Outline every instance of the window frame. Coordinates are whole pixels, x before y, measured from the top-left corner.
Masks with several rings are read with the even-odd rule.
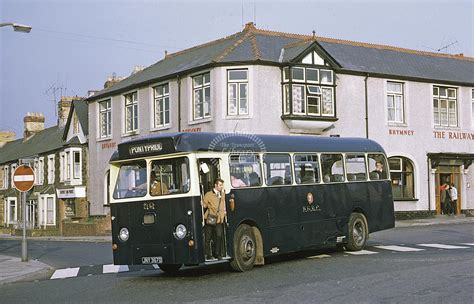
[[[405,201],[416,200],[416,175],[415,177],[416,172],[414,162],[410,159],[403,156],[398,155],[392,156],[387,158],[390,174],[390,179],[392,188],[397,185],[401,185],[403,188],[401,188],[401,192],[410,191],[412,192],[412,196],[396,196],[397,191],[391,191],[395,194],[393,197],[395,201]],[[390,166],[390,160],[399,160],[400,165],[399,169],[392,169]],[[407,190],[404,188],[408,187],[406,180],[408,179],[407,174],[411,175],[412,182],[411,189]],[[412,171],[408,171],[404,169],[406,161],[411,167]],[[400,174],[400,178],[396,184],[395,179],[398,174]],[[402,182],[405,181],[405,185],[399,183]]]
[[[153,103],[152,108],[153,106],[152,117],[152,129],[158,129],[169,128],[171,124],[171,108],[170,91],[170,87],[169,83],[164,83],[153,87],[152,89],[153,95]],[[163,120],[161,124],[157,124],[157,115],[160,115],[160,113],[163,113]],[[158,88],[162,88],[161,89],[163,93],[161,95],[157,93]],[[160,105],[160,110],[157,114],[157,106],[158,102]],[[168,113],[168,120],[166,120],[166,113]]]
[[[206,72],[194,75],[191,77],[192,97],[191,95],[192,101],[192,121],[200,121],[206,119],[212,118],[212,104],[211,99],[212,101],[211,79],[211,75],[210,70]],[[201,92],[202,100],[203,101],[198,103],[200,104],[202,103],[202,112],[200,116],[196,116],[196,92]],[[196,85],[195,79],[202,78],[202,83]],[[210,91],[209,92],[209,100],[207,103],[206,100],[206,90]],[[205,107],[206,103],[208,104],[208,115],[205,115]],[[205,82],[206,75],[209,75],[209,82]]]
[[[112,135],[112,126],[111,128],[112,120],[112,108],[111,99],[109,99],[98,102],[98,138],[101,139],[110,138]]]
[[[47,180],[48,184],[54,184],[55,180],[55,154],[51,154],[47,156],[48,162],[48,169]]]
[[[438,85],[433,85],[432,96],[432,105],[433,125],[436,127],[442,127],[455,128],[459,127],[458,100],[457,98],[458,94],[457,92],[458,88]],[[454,105],[454,110],[453,112],[455,118],[451,119],[451,106],[452,102]],[[454,92],[454,96],[450,96],[449,92]],[[439,94],[435,94],[436,91]],[[454,120],[454,123],[451,121]],[[442,93],[445,92],[446,94]]]
[[[133,92],[129,93],[123,95],[124,103],[124,135],[130,134],[134,134],[138,132],[139,128],[139,121],[138,94],[138,90]],[[130,108],[130,113],[129,111]]]
[[[402,124],[406,123],[405,116],[406,118],[405,111],[405,83],[391,80],[387,80],[386,85],[386,95],[387,117],[387,123]],[[396,84],[401,86],[401,92],[393,91],[389,89],[389,84]],[[398,97],[401,99],[400,110],[397,106],[396,97]],[[389,106],[389,97],[393,97],[393,105]],[[393,109],[393,115],[394,119],[390,120],[390,116],[389,112]],[[400,113],[401,118],[397,120],[397,113]]]
[[[249,116],[249,71],[247,67],[242,69],[228,69],[227,72],[227,116]],[[231,106],[230,99],[231,99],[230,95],[231,91],[230,89],[231,85],[236,85],[236,97],[235,95],[236,102],[235,106],[236,110],[233,114],[231,111]],[[245,99],[246,101],[246,111],[241,112],[241,100],[242,102],[241,93],[241,85],[245,85],[246,95]],[[245,79],[230,79],[230,74],[237,71],[245,71],[245,75],[246,75]]]

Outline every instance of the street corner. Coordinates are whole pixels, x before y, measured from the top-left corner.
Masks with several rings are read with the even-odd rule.
[[[25,279],[32,280],[40,276],[42,276],[52,271],[52,267],[36,260],[30,260],[26,262],[22,262],[20,258],[2,255],[0,255],[0,285],[25,280]]]

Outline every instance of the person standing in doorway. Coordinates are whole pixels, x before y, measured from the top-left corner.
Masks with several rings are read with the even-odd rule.
[[[457,214],[457,208],[458,192],[454,184],[455,183],[452,183],[450,188],[451,204],[451,210],[454,216],[455,215]]]
[[[218,177],[214,182],[214,189],[206,193],[203,199],[203,208],[206,210],[204,214],[205,224],[205,255],[206,260],[213,260],[214,258],[221,259],[225,253],[223,244],[224,224],[224,220],[226,215],[225,202],[224,181]],[[215,246],[211,246],[211,240],[213,241]],[[212,247],[215,247],[215,252],[213,252]]]
[[[448,183],[443,183],[440,188],[440,198],[441,210],[441,214],[448,215],[449,213],[451,198],[450,200],[449,185]]]

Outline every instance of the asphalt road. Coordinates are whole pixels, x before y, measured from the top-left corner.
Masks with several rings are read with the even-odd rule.
[[[40,261],[54,265],[70,264],[65,267],[81,266],[82,276],[51,281],[46,276],[35,282],[19,282],[0,286],[0,299],[5,303],[19,303],[34,302],[49,303],[76,302],[153,303],[184,302],[207,303],[397,303],[474,303],[474,228],[472,224],[417,227],[398,228],[372,234],[365,254],[355,255],[330,249],[282,256],[268,260],[266,265],[245,273],[235,273],[225,264],[208,267],[198,267],[183,269],[178,276],[169,276],[158,270],[132,271],[115,274],[88,274],[83,269],[99,263],[107,264],[111,262],[110,243],[39,242],[31,246],[32,254],[38,253]],[[0,253],[7,255],[16,241],[0,241]],[[426,246],[430,244],[455,245],[462,248],[444,249]],[[398,251],[400,248],[411,248],[419,251]],[[390,250],[386,247],[376,247],[397,245],[396,250]]]

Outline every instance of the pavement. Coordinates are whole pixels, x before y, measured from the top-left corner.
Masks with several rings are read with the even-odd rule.
[[[36,275],[45,272],[53,270],[53,268],[36,260],[22,262],[20,258],[2,255],[0,253],[0,285],[33,278]],[[442,225],[447,225],[471,223],[474,224],[474,217],[467,217],[463,215],[452,216],[440,215],[433,218],[405,220],[397,220],[394,227],[398,228],[419,226]],[[111,242],[111,236],[85,236],[81,237],[40,237],[28,238],[28,241],[60,241],[95,242]],[[22,237],[0,234],[0,240],[21,240]]]

